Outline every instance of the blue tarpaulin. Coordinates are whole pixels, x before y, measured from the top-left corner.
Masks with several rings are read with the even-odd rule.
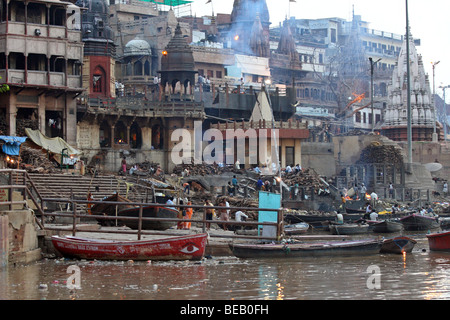
[[[26,141],[27,137],[4,136],[3,136],[0,136],[0,140],[6,141],[5,142],[5,143],[2,147],[3,152],[6,154],[14,156],[18,156],[20,151],[20,145]]]

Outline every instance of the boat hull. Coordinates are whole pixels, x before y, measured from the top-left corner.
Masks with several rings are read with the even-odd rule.
[[[435,218],[424,216],[417,215],[413,214],[406,217],[401,218],[400,221],[403,225],[405,230],[410,231],[419,231],[432,229],[439,228],[439,224],[437,220]]]
[[[431,251],[443,251],[450,252],[450,230],[445,232],[436,233],[432,234],[428,234],[426,235],[428,239],[429,247]]]
[[[309,229],[309,224],[305,223],[297,223],[299,224],[285,226],[284,231],[285,234],[289,236],[292,235],[306,234]]]
[[[384,240],[382,246],[380,250],[380,253],[394,253],[396,254],[411,253],[414,247],[417,242],[413,239],[406,237],[400,236],[402,237],[397,237],[390,239],[388,239]]]
[[[178,211],[174,209],[166,208],[168,207],[150,206],[146,206],[148,207],[143,207],[142,218],[157,218],[168,219],[166,218],[174,219],[178,218]],[[142,229],[147,230],[166,230],[176,225],[177,223],[176,221],[152,220],[154,221],[146,220],[142,220]],[[118,216],[123,217],[128,217],[139,218],[139,207],[135,207],[119,211]],[[132,229],[138,229],[139,225],[139,221],[136,219],[131,220],[122,220],[122,223],[126,226]]]
[[[402,223],[386,220],[381,222],[373,224],[372,227],[373,232],[378,233],[390,233],[399,232],[403,230],[404,228]]]
[[[350,241],[336,242],[318,243],[286,244],[230,244],[230,248],[235,256],[239,258],[296,258],[309,257],[332,256],[357,256],[375,254],[379,253],[381,246],[381,241],[374,240],[362,241]]]
[[[199,235],[176,237],[154,240],[126,241],[114,241],[53,236],[52,242],[56,250],[63,256],[69,258],[94,260],[199,260],[204,256],[207,239],[207,234],[197,234]]]
[[[331,233],[335,235],[351,235],[368,233],[369,231],[370,225],[347,224],[345,224],[341,225],[333,224],[329,226],[330,230]]]

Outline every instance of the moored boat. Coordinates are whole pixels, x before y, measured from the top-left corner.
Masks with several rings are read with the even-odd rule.
[[[400,221],[403,225],[405,230],[410,231],[418,231],[439,228],[439,224],[436,218],[425,216],[415,214],[411,214],[411,215],[401,218]]]
[[[294,235],[303,234],[307,232],[310,226],[308,223],[298,223],[296,224],[290,225],[286,225],[284,228],[284,233],[287,235]]]
[[[450,218],[446,217],[443,217],[439,218],[439,220],[441,229],[445,230],[450,229]]]
[[[351,235],[368,233],[371,226],[368,224],[362,224],[351,223],[347,224],[330,224],[329,228],[331,233],[335,235]]]
[[[398,232],[402,231],[404,227],[402,223],[389,220],[385,220],[383,221],[377,222],[372,225],[372,231],[376,233],[391,233]]]
[[[450,231],[444,231],[446,232],[441,232],[437,233],[429,234],[426,235],[428,239],[429,247],[431,251],[446,251],[450,252]]]
[[[296,258],[318,256],[357,256],[375,254],[379,253],[382,242],[377,240],[358,240],[354,241],[335,241],[322,243],[318,242],[285,244],[230,244],[230,248],[235,256],[239,258]]]
[[[125,197],[119,195],[118,193],[115,193],[110,196],[103,198],[100,203],[93,204],[90,210],[92,215],[116,216],[119,211],[125,208],[132,208],[135,207],[131,205],[115,204],[114,202],[124,203],[133,202]],[[102,225],[109,225],[114,221],[107,219],[102,219],[98,218],[97,221]]]
[[[177,209],[163,206],[153,205],[151,206],[143,206],[142,218],[147,218],[172,219],[177,219],[179,213]],[[146,220],[142,219],[142,229],[149,230],[165,230],[170,228],[176,225],[178,221],[158,220]],[[137,207],[122,209],[124,210],[119,211],[118,216],[123,217],[129,217],[138,218],[139,216],[140,207],[136,206]],[[138,229],[139,223],[138,219],[126,219],[122,220],[123,224],[132,229]]]
[[[68,258],[106,260],[200,260],[204,255],[207,239],[207,234],[192,235],[159,239],[155,240],[121,241],[91,239],[72,237],[67,237],[53,236],[51,239],[56,250],[63,256]]]
[[[412,251],[417,241],[411,238],[403,236],[399,236],[391,239],[388,239],[384,240],[382,246],[380,250],[381,253],[393,253],[400,254],[413,252]]]

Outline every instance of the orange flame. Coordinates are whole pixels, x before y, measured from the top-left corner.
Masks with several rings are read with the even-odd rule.
[[[346,106],[348,107],[356,103],[361,102],[364,98],[365,100],[365,93],[364,93],[360,95],[356,94],[357,93],[352,93],[352,94],[355,98]]]

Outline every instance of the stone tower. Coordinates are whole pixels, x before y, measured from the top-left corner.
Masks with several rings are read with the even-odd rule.
[[[412,141],[432,141],[433,130],[435,118],[435,112],[431,102],[430,82],[427,74],[425,74],[422,58],[417,52],[413,39],[410,36],[409,43],[410,49],[411,113]],[[389,138],[396,141],[407,141],[407,127],[408,123],[407,110],[408,91],[407,88],[407,59],[406,40],[405,38],[399,57],[398,62],[394,70],[392,77],[392,81],[389,87],[389,105],[385,111],[384,120],[384,124],[382,128],[383,134]]]
[[[233,6],[231,17],[231,26],[229,36],[231,40],[233,49],[240,54],[254,55],[262,57],[269,57],[270,53],[269,34],[270,18],[266,0],[235,0]]]
[[[100,97],[105,98],[115,97],[115,75],[114,77],[115,62],[114,58],[116,49],[114,42],[114,34],[109,24],[109,8],[106,0],[78,0],[76,5],[87,10],[82,10],[82,36],[84,44],[83,75],[83,87],[87,90],[89,97],[94,98]]]

